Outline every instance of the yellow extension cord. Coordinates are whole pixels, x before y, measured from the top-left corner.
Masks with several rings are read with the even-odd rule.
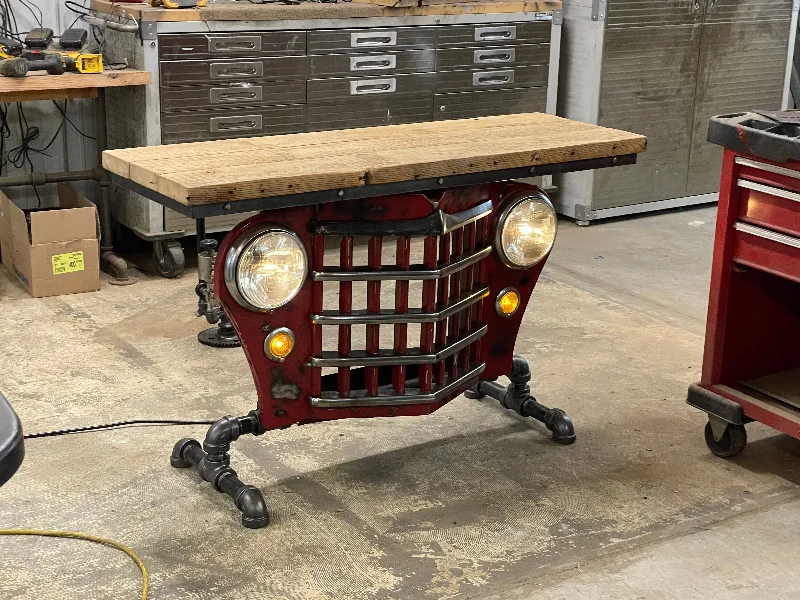
[[[15,536],[36,536],[45,537],[68,538],[87,541],[115,548],[125,553],[134,561],[140,570],[142,575],[142,589],[141,600],[147,600],[148,596],[149,580],[149,576],[146,567],[137,554],[130,548],[118,542],[111,540],[78,532],[54,531],[26,529],[0,529],[0,535]]]

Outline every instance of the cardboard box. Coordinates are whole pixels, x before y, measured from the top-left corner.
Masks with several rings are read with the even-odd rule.
[[[59,208],[25,212],[18,207],[5,194],[0,191],[0,250],[2,254],[2,263],[10,270],[34,298],[99,290],[99,225],[96,208],[91,202],[66,185],[58,184]]]

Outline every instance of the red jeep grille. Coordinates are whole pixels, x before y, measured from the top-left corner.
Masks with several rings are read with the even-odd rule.
[[[311,404],[318,407],[366,406],[433,403],[451,399],[476,382],[484,367],[480,360],[480,340],[488,328],[482,322],[482,305],[489,292],[484,259],[491,253],[490,230],[492,202],[488,200],[454,215],[438,210],[428,217],[398,221],[319,221],[314,224],[314,255],[311,262],[314,285],[312,313],[313,333],[312,354],[308,361],[314,371]],[[337,310],[323,310],[323,285],[326,281],[338,283],[339,301]],[[354,238],[368,232],[368,258],[365,266],[354,266]],[[341,240],[338,265],[324,267],[325,240],[331,236]],[[353,282],[366,282],[366,310],[353,310]],[[323,351],[323,328],[338,328],[338,346],[336,351]],[[420,308],[409,308],[409,283],[415,280],[422,281]],[[381,285],[386,282],[394,282],[394,306],[381,308]],[[365,350],[352,349],[352,327],[364,325],[366,329]],[[411,264],[411,238],[424,238],[422,263]],[[395,264],[385,265],[382,260],[384,244],[396,244]],[[419,323],[419,346],[409,347],[408,326]],[[381,347],[380,327],[392,327],[392,347]],[[335,368],[336,372],[323,376],[322,368]]]

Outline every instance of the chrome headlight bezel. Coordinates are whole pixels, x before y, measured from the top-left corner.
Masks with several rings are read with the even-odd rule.
[[[495,246],[498,256],[503,264],[507,267],[518,270],[526,270],[532,268],[541,262],[551,251],[554,245],[558,230],[558,224],[556,212],[554,207],[548,196],[540,190],[534,191],[520,191],[510,196],[506,201],[498,217],[495,235]],[[503,246],[502,237],[503,232],[506,221],[512,211],[522,204],[529,201],[539,202],[547,207],[553,214],[555,222],[555,232],[552,240],[546,250],[538,260],[528,265],[521,265],[514,262],[508,257]]]
[[[244,230],[230,247],[225,257],[223,269],[223,277],[228,291],[240,306],[254,312],[269,313],[291,302],[297,295],[302,288],[308,276],[309,268],[308,253],[301,239],[295,232],[278,225],[263,225],[255,225]],[[281,303],[265,308],[254,305],[246,299],[239,286],[238,272],[240,260],[245,251],[260,238],[267,235],[276,233],[286,235],[294,239],[302,253],[305,267],[303,277],[296,289],[290,296]]]

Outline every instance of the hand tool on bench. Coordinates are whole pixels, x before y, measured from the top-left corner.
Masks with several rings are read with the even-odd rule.
[[[213,245],[203,245],[203,281],[212,281],[216,301],[232,323],[250,364],[258,395],[257,408],[244,417],[225,416],[209,428],[203,444],[190,438],[178,441],[170,459],[175,468],[194,467],[202,478],[233,499],[247,528],[265,527],[270,519],[261,490],[243,483],[230,465],[229,446],[241,435],[333,419],[427,415],[465,392],[472,398],[491,396],[509,409],[542,422],[558,444],[575,442],[574,425],[564,411],[541,404],[530,392],[531,371],[525,359],[513,353],[521,320],[556,237],[556,214],[550,199],[540,188],[514,180],[527,177],[632,164],[647,142],[642,136],[536,113],[447,121],[104,151],[103,164],[115,183],[196,220],[201,233],[206,217],[261,210],[228,233],[214,256]],[[367,238],[367,265],[354,264],[354,239]],[[338,289],[337,309],[323,304],[324,287]],[[354,348],[353,327],[366,327],[366,346]],[[395,299],[390,307],[381,302],[381,286],[393,285]],[[388,265],[383,256],[391,242],[396,258]],[[358,282],[366,284],[366,298],[354,298]],[[335,257],[326,255],[326,243],[340,246]],[[419,302],[412,302],[411,285],[422,290]],[[381,328],[393,338],[391,345],[381,342]],[[495,382],[508,374],[510,385]]]

